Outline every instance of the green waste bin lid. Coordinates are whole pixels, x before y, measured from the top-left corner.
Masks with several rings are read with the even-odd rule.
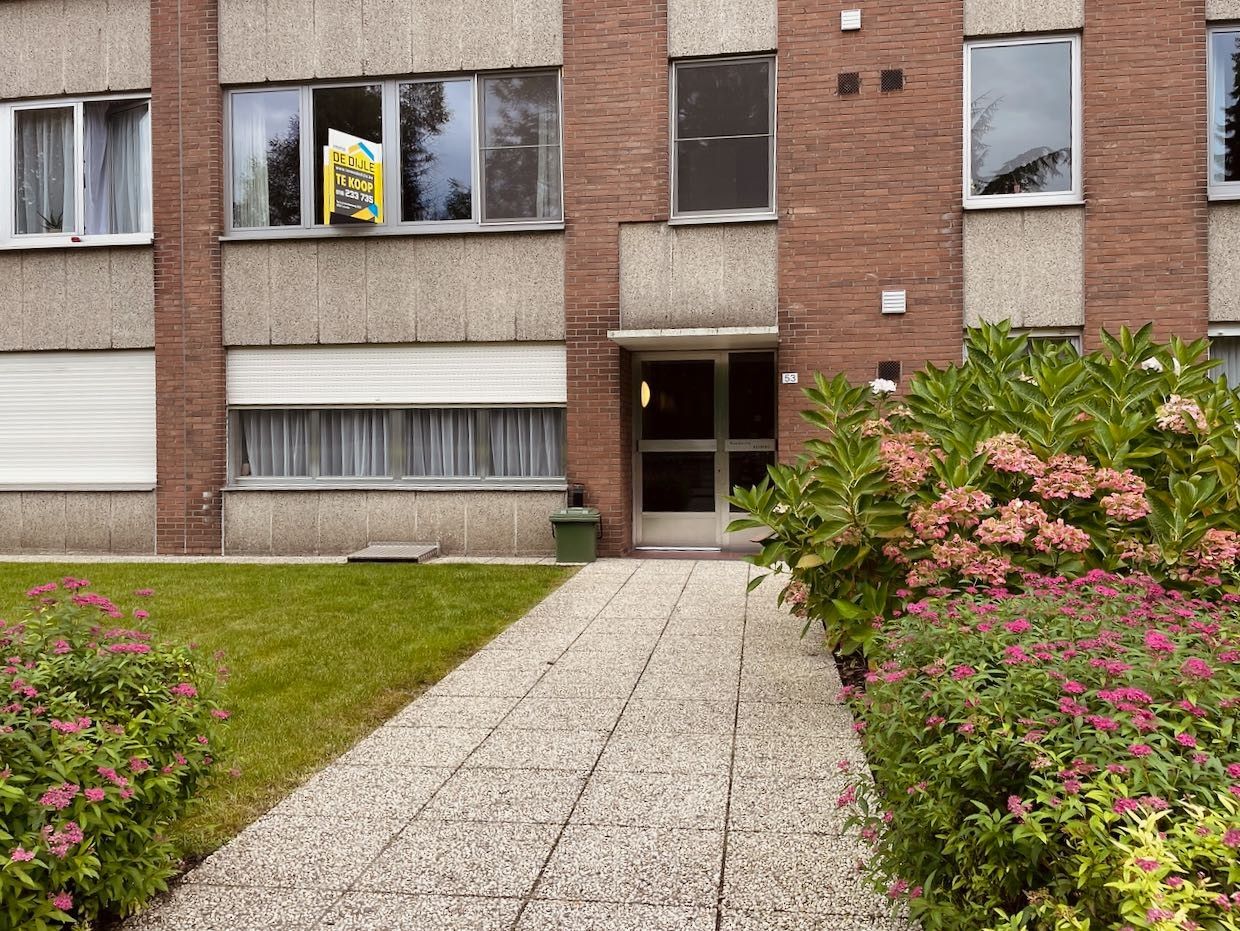
[[[553,523],[593,523],[599,521],[600,513],[597,508],[589,507],[571,508],[562,509],[552,514],[551,519]]]

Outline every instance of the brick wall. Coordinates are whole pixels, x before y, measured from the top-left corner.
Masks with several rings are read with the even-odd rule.
[[[203,554],[221,552],[221,489],[225,476],[226,408],[222,338],[220,236],[222,215],[221,104],[217,60],[217,5],[215,0],[151,0],[152,159],[153,165],[156,384],[157,390],[157,552]]]
[[[961,166],[963,5],[957,0],[865,4],[861,32],[840,31],[840,4],[813,0],[781,0],[779,7],[779,127],[778,162],[781,372],[799,372],[801,387],[783,386],[780,398],[780,457],[794,459],[809,429],[798,414],[807,405],[800,391],[815,370],[871,381],[878,361],[900,360],[907,376],[928,361],[943,364],[960,359],[962,320],[961,221]],[[883,289],[907,289],[907,315],[883,317],[879,312]],[[880,70],[905,68],[905,90],[880,94]],[[862,89],[855,97],[837,94],[838,72],[860,72]]]
[[[1085,254],[1086,346],[1097,346],[1097,330],[1155,321],[1158,338],[1205,336],[1208,314],[1208,282],[1205,124],[1207,103],[1205,0],[1097,0],[1087,3],[1083,48],[1086,223]]]
[[[668,77],[666,3],[661,0],[564,0],[564,161],[566,222],[565,297],[568,380],[569,480],[586,484],[588,502],[603,513],[602,554],[615,555],[631,546],[632,476],[631,377],[629,355],[607,339],[606,331],[619,328],[619,223],[668,218]]]

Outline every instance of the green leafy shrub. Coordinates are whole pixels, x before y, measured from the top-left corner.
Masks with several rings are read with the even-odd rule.
[[[110,600],[88,591],[86,580],[69,579],[30,590],[31,608],[13,621],[0,621],[0,857],[0,927],[36,931],[89,922],[102,914],[127,914],[164,887],[175,866],[173,848],[164,833],[186,809],[210,773],[218,767],[216,732],[227,715],[214,700],[220,674],[188,647],[162,644],[125,624],[144,621],[148,612],[136,609],[128,619]]]
[[[914,602],[877,637],[865,690],[848,690],[875,779],[848,788],[840,805],[855,804],[863,836],[875,846],[870,866],[879,887],[908,905],[927,931],[1111,931],[1240,928],[1240,739],[1235,725],[1240,689],[1240,596],[1209,601],[1166,590],[1148,577],[1122,578],[1096,571],[1073,583],[1059,578],[1025,578],[1023,594],[992,590]]]
[[[798,464],[773,466],[761,487],[737,490],[734,501],[750,515],[731,528],[769,527],[770,535],[755,561],[762,567],[789,567],[792,578],[782,597],[804,617],[823,622],[830,645],[846,653],[865,648],[881,620],[907,598],[944,585],[1017,583],[1023,571],[1076,575],[1091,569],[1142,571],[1166,583],[1235,591],[1240,550],[1240,404],[1225,382],[1211,380],[1206,342],[1154,344],[1149,329],[1104,336],[1105,349],[1086,355],[1029,345],[1004,324],[969,331],[966,363],[944,369],[930,367],[912,378],[906,398],[896,403],[891,382],[856,387],[842,377],[817,379],[805,418],[821,431]]]

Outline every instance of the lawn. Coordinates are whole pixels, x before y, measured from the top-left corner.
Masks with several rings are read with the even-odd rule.
[[[242,771],[236,779],[226,777],[209,791],[200,810],[178,826],[176,834],[185,857],[198,858],[214,850],[322,765],[337,756],[496,635],[566,578],[569,570],[539,566],[467,565],[297,565],[0,563],[0,609],[21,606],[25,589],[69,575],[89,578],[94,590],[132,608],[134,589],[151,588],[157,593],[141,605],[152,613],[145,625],[163,639],[195,643],[208,653],[223,649],[230,675],[224,702],[234,715],[227,730],[230,763]]]

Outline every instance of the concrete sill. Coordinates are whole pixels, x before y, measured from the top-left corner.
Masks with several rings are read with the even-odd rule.
[[[372,482],[259,482],[232,482],[221,490],[228,493],[271,492],[332,492],[355,491],[425,492],[547,492],[566,493],[568,486],[566,482],[484,482],[480,481],[464,482]]]
[[[101,235],[76,237],[59,235],[34,237],[16,237],[0,242],[0,251],[26,251],[56,249],[70,250],[75,249],[109,248],[128,246],[150,246],[153,242],[153,234],[149,233],[135,234]]]
[[[369,229],[360,229],[337,227],[286,227],[256,230],[242,230],[232,231],[220,236],[220,242],[282,241],[312,239],[348,240],[393,237],[438,236],[511,233],[518,232],[541,233],[564,232],[565,222],[560,221],[552,223],[537,222],[493,224],[457,223],[396,225]]]
[[[778,217],[777,213],[747,214],[712,214],[681,216],[672,217],[667,221],[669,226],[716,225],[744,223],[778,223]]]
[[[58,492],[92,492],[96,493],[119,492],[153,492],[156,488],[155,484],[135,483],[37,483],[31,484],[13,483],[11,484],[0,484],[0,493],[21,492],[37,493]]]

